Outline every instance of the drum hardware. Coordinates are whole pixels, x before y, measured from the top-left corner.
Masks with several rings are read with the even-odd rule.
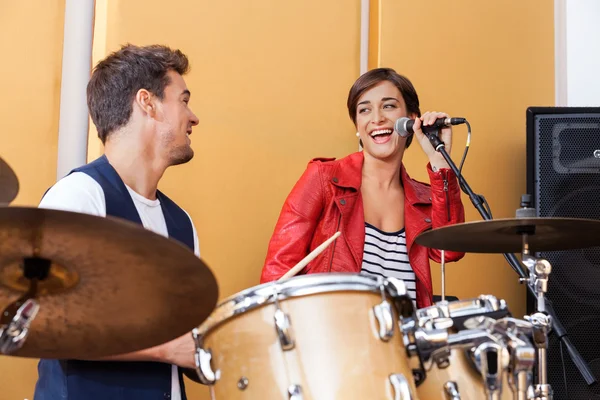
[[[432,130],[426,134],[434,149],[441,154],[457,177],[460,189],[468,195],[473,205],[485,221],[461,224],[436,229],[422,234],[414,241],[425,246],[441,250],[449,250],[482,253],[502,253],[510,266],[521,279],[538,282],[543,286],[549,272],[544,265],[534,271],[536,276],[532,277],[531,271],[523,268],[524,264],[517,259],[514,253],[525,252],[530,246],[538,252],[577,249],[598,246],[600,234],[600,221],[580,219],[554,218],[535,218],[536,212],[532,205],[532,195],[522,195],[521,200],[521,208],[517,210],[515,220],[493,220],[489,206],[485,207],[485,198],[473,191],[462,174],[445,149],[445,144],[439,139],[439,130]],[[547,299],[541,304],[544,287],[534,287],[530,284],[526,286],[538,300],[537,311],[549,314],[550,318],[539,324],[545,325],[542,330],[553,328],[558,338],[564,343],[569,355],[588,386],[598,383],[586,362],[575,348]],[[552,398],[551,391],[545,380],[538,383],[539,399]],[[545,370],[545,346],[538,347],[539,358],[540,368]],[[531,231],[528,235],[533,237],[520,236],[523,229]],[[460,226],[459,231],[447,229],[456,226]],[[544,371],[537,379],[545,377]],[[467,230],[466,236],[461,235]],[[446,235],[440,234],[443,230]]]
[[[503,391],[511,393],[519,400],[532,399],[531,392],[532,371],[535,361],[535,349],[526,337],[533,333],[532,323],[506,316],[498,321],[485,315],[491,311],[506,308],[506,303],[491,296],[481,296],[475,299],[452,302],[441,302],[427,308],[418,310],[414,318],[402,320],[401,329],[409,357],[418,356],[421,370],[416,370],[414,376],[419,388],[433,368],[442,369],[462,367],[447,362],[452,351],[464,351],[477,371],[482,383],[482,394],[491,399],[508,398],[503,395]],[[437,375],[438,383],[446,399],[460,399],[461,395],[457,381],[453,379],[439,382],[441,376]],[[450,328],[437,328],[436,321],[441,321],[445,324],[458,316],[468,317],[470,313],[477,316],[465,319],[464,325],[466,329],[450,334]],[[432,384],[426,393],[431,396]]]
[[[13,307],[7,308],[0,316],[0,354],[10,355],[22,347],[29,333],[29,327],[39,310],[39,303],[34,299],[29,298],[15,302]],[[10,308],[16,308],[16,312],[10,312]]]
[[[388,378],[394,392],[393,397],[394,400],[412,400],[413,398],[410,391],[410,386],[406,378],[401,374],[393,374]]]
[[[382,302],[379,304],[373,307],[373,311],[379,326],[379,337],[382,341],[387,342],[393,336],[394,330],[394,324],[391,304],[387,300],[385,293],[385,286],[382,284],[380,287],[381,292]]]
[[[457,332],[458,333],[449,334],[447,340],[447,346],[453,349],[469,349],[477,347],[482,344],[490,342],[495,343],[501,343],[498,338],[486,330],[478,329],[473,329],[471,330],[465,330]]]
[[[552,389],[547,380],[547,358],[548,336],[552,326],[551,317],[546,314],[546,304],[545,297],[548,287],[548,278],[552,268],[550,263],[544,259],[530,256],[529,247],[529,234],[536,234],[534,225],[520,228],[522,239],[522,262],[527,268],[530,274],[529,279],[524,278],[520,278],[520,282],[527,282],[530,288],[534,291],[537,301],[537,311],[530,316],[525,316],[526,321],[531,322],[533,331],[532,334],[534,344],[537,349],[537,364],[538,378],[534,388],[535,400],[551,400],[553,397]],[[527,198],[523,200],[523,208],[517,211],[517,216],[524,218],[529,216],[535,213],[535,209],[531,208]]]
[[[291,385],[288,389],[288,400],[301,400],[303,399],[301,386],[297,385]]]
[[[246,389],[248,387],[249,381],[246,377],[241,377],[237,384],[238,389],[242,390],[242,391]]]
[[[463,348],[468,349],[489,341],[498,342],[498,339],[486,330],[477,329],[461,331],[450,335],[447,329],[425,329],[418,326],[414,321],[407,321],[402,324],[401,329],[406,350],[409,357],[418,357],[421,365],[422,371],[418,371],[425,377],[427,372],[435,365],[439,368],[446,368],[449,364],[450,350],[456,348]]]
[[[424,309],[417,310],[417,323],[419,327],[430,330],[437,329],[450,329],[453,325],[453,321],[449,314],[451,314],[449,309],[450,303],[446,301],[441,301],[428,308],[427,313],[420,311]]]
[[[441,301],[444,302],[446,301],[445,294],[446,271],[445,266],[445,250],[441,250],[441,260],[440,264],[441,272]]]
[[[532,324],[533,328],[533,341],[537,349],[538,363],[538,378],[537,383],[535,386],[535,398],[541,400],[551,400],[553,395],[551,387],[548,383],[547,378],[547,356],[548,336],[551,326],[551,320],[549,316],[540,312],[538,312],[526,317]]]
[[[292,337],[291,330],[291,324],[289,316],[281,310],[282,309],[277,308],[274,314],[274,318],[275,326],[279,340],[282,350],[287,351],[294,349],[294,341]]]
[[[534,218],[535,210],[530,207],[530,196],[524,195],[522,201],[522,208],[518,210],[516,219],[493,220],[472,222],[439,228],[422,234],[415,242],[431,247],[440,249],[481,253],[521,252],[521,266],[528,272],[521,274],[519,281],[527,284],[528,288],[534,295],[537,301],[536,312],[525,318],[532,323],[533,342],[537,350],[537,367],[538,373],[534,388],[534,399],[539,400],[552,400],[552,390],[547,380],[547,356],[548,336],[552,327],[561,331],[556,333],[559,338],[564,341],[571,357],[588,384],[596,381],[585,362],[571,344],[545,296],[552,267],[548,261],[531,255],[530,248],[540,251],[555,251],[589,247],[598,245],[600,234],[600,221],[582,219],[560,218]]]
[[[464,330],[450,335],[447,329],[423,329],[414,321],[404,321],[401,329],[406,350],[409,357],[418,357],[420,367],[413,371],[417,387],[427,378],[427,374],[434,366],[440,369],[448,368],[450,364],[449,359],[452,350],[464,350],[474,355],[474,361],[479,371],[487,380],[489,392],[492,394],[499,390],[498,379],[502,380],[502,373],[508,366],[510,355],[503,341],[485,329],[474,329]],[[491,364],[494,359],[493,351],[496,355],[497,364],[495,370]]]
[[[531,337],[533,327],[531,323],[525,320],[522,320],[510,317],[505,317],[500,319],[496,319],[485,316],[478,316],[467,319],[464,324],[467,329],[486,329],[492,333],[507,334],[524,334]]]
[[[211,313],[218,296],[217,283],[209,268],[186,247],[129,221],[110,217],[106,218],[72,212],[22,207],[0,207],[0,343],[0,353],[14,356],[56,359],[91,359],[149,348],[169,341],[188,332]]]
[[[453,381],[449,381],[444,384],[444,391],[446,399],[447,400],[461,400],[461,397],[459,391],[458,384]]]
[[[23,261],[23,276],[29,280],[29,289],[18,299],[5,308],[0,315],[0,354],[10,355],[21,348],[24,345],[29,333],[30,326],[39,311],[40,306],[38,301],[35,298],[38,286],[38,280],[42,280],[47,278],[50,266],[50,261],[33,258],[25,258]]]
[[[281,347],[283,351],[287,351],[291,350],[295,347],[294,340],[292,336],[291,321],[289,315],[284,312],[281,308],[279,302],[279,294],[277,290],[277,285],[273,285],[273,296],[275,308],[274,317],[274,324],[276,331]]]
[[[383,280],[383,286],[391,298],[401,319],[410,318],[414,316],[415,310],[414,304],[411,298],[407,294],[406,286],[403,280],[391,277],[389,277]]]
[[[462,348],[473,362],[483,381],[483,387],[487,399],[492,399],[494,400],[502,398],[504,373],[509,373],[508,380],[511,391],[516,391],[512,388],[510,375],[513,358],[508,345],[504,337],[494,334],[487,330],[472,329],[472,330],[461,331],[455,334],[450,335],[448,342],[451,349]],[[520,374],[521,370],[525,375],[531,371],[532,365],[524,363],[518,363],[517,367]],[[521,390],[520,386],[517,390]]]
[[[528,391],[532,384],[531,372],[535,364],[536,358],[535,349],[528,339],[533,333],[533,327],[531,323],[526,321],[508,317],[497,320],[484,316],[479,316],[468,319],[464,324],[467,329],[480,329],[485,330],[501,339],[507,346],[510,357],[510,363],[508,367],[509,378],[508,383],[511,388],[512,392],[517,394],[517,400],[523,400],[529,399]]]
[[[508,369],[510,358],[508,351],[503,343],[493,342],[485,342],[476,346],[471,352],[474,362],[482,377],[485,391],[488,399],[493,400],[499,399],[502,392],[502,381],[504,372]]]
[[[195,353],[194,355],[196,367],[196,372],[200,383],[207,385],[213,385],[220,377],[220,370],[214,371],[212,367],[212,352],[210,349],[206,350],[203,347],[202,339],[199,332],[198,328],[194,328],[192,331],[192,335],[195,345]]]
[[[445,368],[449,365],[450,349],[448,341],[448,331],[445,329],[434,329],[430,330],[418,329],[414,332],[415,342],[411,349],[418,349],[418,354],[422,364],[426,371],[431,369],[434,363],[439,368]]]
[[[482,315],[504,313],[508,313],[508,309],[505,301],[490,295],[480,295],[478,298],[455,301],[451,302],[445,301],[438,302],[431,306],[426,308],[416,310],[416,315],[419,327],[430,329],[440,329],[449,328],[455,324],[454,321],[460,319],[474,315]]]
[[[529,342],[525,340],[523,333],[517,333],[510,331],[506,331],[505,334],[508,339],[507,342],[510,355],[509,376],[508,382],[513,392],[517,394],[517,400],[525,400],[531,397],[528,389],[532,388],[533,381],[531,372],[535,365],[535,349]]]
[[[448,360],[453,347],[448,344],[449,340],[459,341],[454,345],[460,347],[461,339],[467,337],[466,346],[474,346],[477,340],[489,341],[488,333],[481,336],[483,331],[472,330],[471,333],[476,336],[469,336],[467,331],[461,331],[458,337],[449,336],[450,330],[454,325],[454,319],[468,319],[473,315],[492,315],[500,313],[508,313],[506,302],[491,295],[482,295],[477,298],[450,302],[446,301],[439,302],[429,307],[416,310],[414,317],[402,319],[401,324],[401,330],[406,350],[409,357],[418,356],[420,367],[413,370],[413,376],[418,386],[427,378],[427,373],[434,365],[438,368],[448,368]]]
[[[553,221],[557,220],[556,224],[560,226],[569,226],[573,229],[573,221],[556,219],[545,220],[537,225],[537,219],[525,218],[518,218],[509,222],[507,220],[483,221],[475,223],[482,227],[486,225],[492,238],[479,231],[479,235],[486,236],[484,240],[489,247],[481,246],[487,251],[492,249],[489,240],[502,237],[497,246],[514,246],[516,241],[507,237],[520,237],[522,256],[522,262],[529,272],[529,278],[520,278],[520,282],[527,282],[536,295],[538,312],[524,318],[531,323],[533,341],[537,350],[537,356],[538,374],[534,392],[536,400],[552,400],[552,390],[547,381],[547,338],[551,325],[551,318],[545,314],[546,308],[545,294],[548,286],[548,278],[551,271],[551,264],[546,260],[531,256],[529,248],[531,235],[536,235],[536,241],[540,242],[540,237],[551,237],[556,240],[557,231]],[[600,225],[596,220],[593,224],[588,224],[589,229],[597,229]],[[444,247],[451,250],[461,251],[445,242]],[[478,245],[471,242],[466,246],[471,247]],[[519,392],[522,397],[524,391],[521,386]],[[469,239],[463,237],[464,246]],[[567,242],[563,247],[572,245]],[[537,227],[544,227],[549,229],[544,230]]]
[[[509,374],[509,378],[508,382],[513,392],[517,394],[517,400],[525,400],[530,398],[528,392],[532,384],[532,378],[530,373],[533,369],[536,359],[536,351],[534,347],[527,338],[532,336],[534,331],[532,323],[526,321],[508,317],[497,320],[487,317],[475,317],[466,321],[465,324],[469,329],[484,329],[493,334],[502,338],[507,345],[510,356],[510,364],[508,370]]]
[[[538,312],[545,312],[545,302],[544,297],[548,287],[548,278],[552,268],[550,263],[544,259],[534,257],[530,255],[528,239],[529,234],[531,233],[535,234],[535,227],[531,226],[521,228],[522,242],[522,262],[527,268],[530,274],[528,278],[520,278],[518,281],[528,283],[535,293],[537,302],[537,306]]]

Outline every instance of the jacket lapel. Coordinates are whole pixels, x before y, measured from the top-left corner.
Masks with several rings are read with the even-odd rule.
[[[341,215],[341,224],[340,229],[342,236],[348,247],[358,268],[360,269],[362,262],[364,246],[364,211],[360,189],[362,178],[363,152],[356,152],[340,160],[334,168],[331,183],[334,188],[334,195],[335,203]]]
[[[405,169],[404,165],[401,166],[401,177],[405,195],[405,225],[407,245],[407,250],[409,253],[414,241],[419,234],[432,227],[432,222],[429,214],[424,211],[422,205],[426,206],[430,206],[432,202],[429,186],[420,182],[417,182],[410,178]]]

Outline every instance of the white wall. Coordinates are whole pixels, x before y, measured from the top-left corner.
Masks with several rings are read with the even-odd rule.
[[[600,0],[563,0],[564,4],[556,9],[557,13],[563,13],[562,18],[564,25],[564,32],[560,32],[559,20],[561,16],[557,14],[557,34],[561,34],[564,41],[562,49],[559,42],[561,38],[557,37],[557,62],[561,62],[558,57],[566,57],[562,62],[564,72],[557,64],[557,74],[563,74],[563,97],[561,102],[560,95],[560,77],[557,77],[557,105],[578,106],[600,106]]]

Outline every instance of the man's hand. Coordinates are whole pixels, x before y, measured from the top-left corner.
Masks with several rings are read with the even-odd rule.
[[[159,362],[176,365],[183,368],[196,368],[194,356],[195,350],[195,344],[192,336],[189,331],[188,333],[169,342],[151,348],[120,355],[104,357],[95,360],[106,361],[148,361]]]
[[[163,347],[162,351],[165,359],[165,362],[176,365],[180,367],[193,369],[196,367],[194,355],[196,350],[194,341],[191,333],[188,333],[161,346]]]

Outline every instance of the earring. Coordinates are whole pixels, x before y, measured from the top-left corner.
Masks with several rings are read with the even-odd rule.
[[[360,137],[360,133],[358,132],[356,132],[356,136],[359,137]]]

